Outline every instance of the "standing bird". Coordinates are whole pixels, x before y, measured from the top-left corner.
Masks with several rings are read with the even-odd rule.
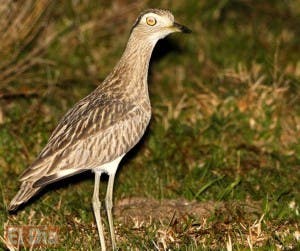
[[[23,173],[20,178],[21,188],[9,205],[9,211],[14,211],[22,204],[26,202],[46,185],[65,178],[91,169],[95,174],[95,183],[92,203],[97,225],[102,250],[106,250],[103,230],[100,213],[101,204],[99,198],[99,186],[101,174],[105,173],[109,176],[105,202],[107,212],[113,250],[117,249],[116,245],[112,214],[112,202],[114,178],[120,161],[128,151],[134,147],[144,134],[151,117],[151,109],[148,91],[147,77],[150,58],[154,47],[158,40],[174,32],[191,32],[188,28],[173,21],[174,17],[169,11],[160,9],[150,9],[140,14],[132,28],[126,48],[120,60],[104,81],[91,93],[80,101],[66,113],[52,134],[47,144],[34,162]]]

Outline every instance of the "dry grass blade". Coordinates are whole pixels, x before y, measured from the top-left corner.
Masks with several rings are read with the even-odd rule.
[[[45,33],[43,32],[47,26],[47,21],[49,18],[51,0],[43,0],[39,1],[32,0],[25,3],[17,1],[5,1],[0,4],[0,36],[3,38],[0,46],[0,55],[2,59],[0,65],[0,86],[6,86],[13,81],[20,75],[33,66],[40,63],[39,57],[42,51],[53,39],[54,35],[50,34],[44,38]],[[32,49],[25,50],[29,45]],[[34,42],[34,46],[30,45]]]
[[[15,251],[16,249],[11,242],[7,239],[5,238],[7,237],[0,236],[0,240],[6,247],[9,251]],[[4,224],[6,226],[7,224],[8,223]]]

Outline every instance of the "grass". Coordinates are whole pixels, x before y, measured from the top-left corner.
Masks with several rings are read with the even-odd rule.
[[[100,248],[91,206],[93,179],[91,173],[52,186],[37,199],[32,201],[16,215],[8,215],[6,207],[18,189],[19,184],[16,178],[37,156],[60,118],[74,103],[94,89],[106,76],[119,58],[126,42],[130,28],[140,10],[154,6],[172,9],[178,20],[192,29],[194,33],[188,36],[176,34],[160,42],[155,49],[152,59],[149,80],[149,87],[153,111],[153,117],[144,138],[123,161],[116,180],[114,197],[116,206],[115,217],[118,245],[123,250],[300,250],[299,231],[300,128],[300,87],[299,35],[300,5],[295,1],[229,1],[140,1],[136,4],[125,1],[99,3],[95,1],[66,1],[62,3],[28,0],[19,26],[10,26],[10,34],[1,29],[0,34],[7,34],[6,41],[0,49],[1,61],[0,70],[0,237],[4,236],[4,224],[56,225],[60,227],[61,244],[57,250],[93,250]],[[8,8],[15,14],[10,16],[14,21],[22,5],[14,1],[6,1],[11,5],[1,4],[0,12]],[[132,197],[132,211],[123,205],[128,199]],[[161,215],[154,214],[153,204],[162,211]],[[6,241],[1,241],[0,249],[7,250]],[[138,197],[150,201],[140,206]],[[103,195],[106,179],[102,179]],[[174,200],[178,202],[173,205],[168,203]],[[139,215],[147,210],[149,214]],[[197,214],[199,208],[205,210]]]

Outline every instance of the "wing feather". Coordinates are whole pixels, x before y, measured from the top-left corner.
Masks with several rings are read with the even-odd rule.
[[[36,181],[40,186],[46,180],[48,184],[57,177],[61,178],[63,173],[68,173],[66,169],[74,169],[74,173],[78,173],[80,169],[84,170],[92,168],[108,162],[129,151],[139,140],[142,136],[151,117],[145,113],[142,107],[131,104],[118,101],[101,101],[86,105],[83,99],[69,111],[61,121],[52,134],[47,144],[36,160],[30,167],[25,170],[20,179],[22,181]]]

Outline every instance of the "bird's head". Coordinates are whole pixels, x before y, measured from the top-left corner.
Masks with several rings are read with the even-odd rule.
[[[189,33],[192,31],[185,26],[175,22],[173,14],[169,10],[155,9],[150,9],[145,11],[140,14],[132,28],[131,32],[136,34],[142,39],[149,40],[155,43],[160,39],[161,39],[172,33],[177,32]]]

